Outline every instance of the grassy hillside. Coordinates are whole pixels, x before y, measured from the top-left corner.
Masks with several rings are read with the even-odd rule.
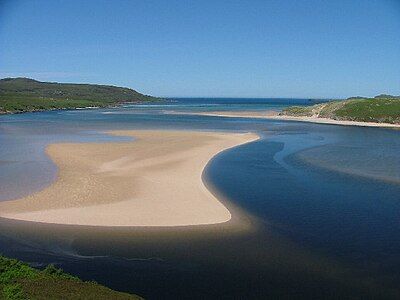
[[[389,123],[396,124],[400,124],[400,96],[380,95],[372,98],[355,97],[340,101],[336,101],[304,107],[293,106],[286,109],[281,113],[282,115],[295,116],[312,116],[325,118],[329,118],[337,120],[345,120],[367,122]]]
[[[141,297],[125,293],[117,292],[93,282],[83,282],[78,278],[71,275],[67,274],[51,265],[42,271],[31,267],[17,260],[6,258],[0,255],[0,299],[94,299],[142,299]]]
[[[0,113],[11,113],[58,109],[70,109],[82,107],[105,107],[126,102],[142,102],[159,100],[157,98],[141,94],[136,91],[131,89],[104,85],[82,84],[72,84],[58,83],[42,82],[26,78],[6,78],[0,80]]]

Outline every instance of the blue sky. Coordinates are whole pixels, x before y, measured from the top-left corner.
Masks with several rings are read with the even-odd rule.
[[[275,97],[311,97],[334,98],[358,95],[371,96],[381,93],[400,94],[400,0],[298,0],[186,1],[182,0],[138,1],[132,0],[94,1],[52,0],[44,1],[0,0],[0,77],[24,76],[46,81],[98,83],[128,86],[142,92],[158,96]]]

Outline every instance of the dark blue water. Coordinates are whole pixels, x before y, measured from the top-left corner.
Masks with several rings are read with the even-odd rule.
[[[43,153],[44,146],[55,141],[104,142],[117,140],[101,132],[112,129],[147,128],[240,131],[252,131],[261,135],[261,140],[223,152],[212,160],[205,173],[207,182],[262,224],[256,232],[229,236],[216,227],[157,232],[142,232],[138,230],[125,230],[53,228],[45,225],[29,226],[6,222],[0,222],[0,252],[40,264],[52,262],[86,279],[94,279],[120,290],[136,292],[149,298],[263,298],[267,297],[312,298],[395,298],[399,296],[400,270],[400,150],[400,132],[386,129],[350,127],[241,118],[223,118],[203,116],[167,114],[168,111],[235,110],[279,109],[293,102],[305,105],[308,100],[177,99],[177,103],[101,110],[64,111],[5,116],[0,117],[0,199],[7,200],[41,189],[54,179],[55,167]]]

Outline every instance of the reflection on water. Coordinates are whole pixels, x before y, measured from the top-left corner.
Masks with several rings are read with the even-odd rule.
[[[313,148],[298,152],[297,158],[313,165],[348,174],[357,176],[366,177],[373,179],[385,180],[389,182],[400,183],[400,166],[399,162],[400,144],[400,140],[389,130],[370,129],[364,128],[353,134],[346,134],[341,140],[334,144],[325,145],[320,148]]]
[[[7,243],[9,249],[1,249],[7,255],[16,256],[24,260],[55,264],[61,266],[67,271],[78,275],[85,279],[93,279],[117,289],[125,291],[134,291],[151,299],[184,298],[188,299],[209,297],[228,298],[258,298],[286,296],[308,299],[316,294],[318,297],[329,298],[330,294],[336,297],[353,296],[383,296],[394,299],[397,294],[387,283],[379,280],[370,280],[366,274],[314,253],[287,240],[269,231],[262,227],[255,231],[239,233],[220,226],[200,226],[194,229],[184,228],[169,230],[157,230],[89,228],[66,226],[18,224],[8,221],[1,221],[1,245]],[[15,236],[19,237],[19,241],[15,241]]]
[[[116,110],[128,113],[103,114],[109,110],[71,111],[5,116],[0,119],[0,199],[8,199],[37,190],[49,184],[56,173],[55,167],[44,154],[43,149],[48,143],[64,141],[84,142],[88,141],[107,142],[116,139],[100,132],[115,129],[144,128],[251,131],[260,133],[263,139],[221,153],[210,162],[205,173],[207,184],[213,187],[250,215],[251,227],[245,230],[227,225],[215,225],[169,229],[103,228],[46,225],[0,220],[0,252],[41,265],[47,263],[55,263],[68,271],[88,279],[93,279],[120,290],[136,292],[148,298],[258,298],[285,296],[296,298],[342,298],[349,295],[358,298],[398,298],[400,278],[400,180],[400,132],[386,129],[359,128],[247,119],[163,114],[164,108],[141,108],[132,115],[130,107]]]

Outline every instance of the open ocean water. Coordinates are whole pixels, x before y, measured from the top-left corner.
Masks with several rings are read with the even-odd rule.
[[[305,99],[178,99],[169,102],[144,105],[129,105],[113,109],[58,111],[0,116],[0,201],[14,199],[42,189],[55,179],[57,169],[43,151],[48,143],[67,141],[78,142],[109,142],[129,139],[105,135],[105,130],[138,128],[256,132],[263,138],[258,141],[227,150],[213,158],[207,167],[204,176],[205,182],[257,220],[257,231],[229,235],[216,225],[169,229],[102,228],[50,225],[0,220],[0,252],[8,256],[19,258],[37,265],[52,263],[87,280],[94,280],[118,290],[136,293],[148,299],[193,299],[197,298],[254,299],[277,298],[316,299],[327,298],[338,299],[349,298],[399,299],[400,293],[400,130],[315,124],[286,121],[171,114],[170,112],[189,112],[235,110],[279,110],[289,105],[308,105],[316,102]]]

